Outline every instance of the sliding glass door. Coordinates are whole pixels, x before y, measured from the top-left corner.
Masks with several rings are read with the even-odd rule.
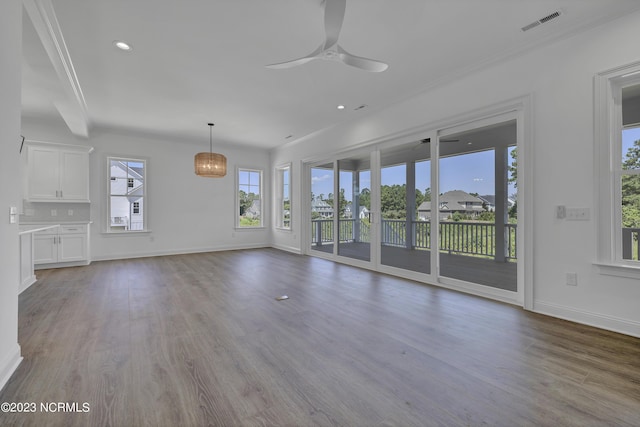
[[[337,213],[338,221],[338,255],[370,262],[371,257],[370,192],[370,184],[371,178],[369,156],[361,157],[354,157],[338,160],[339,179],[338,192],[336,196],[338,209]]]
[[[431,283],[441,283],[468,289],[475,286],[480,292],[508,299],[518,291],[517,214],[517,118],[510,118],[502,121],[486,121],[429,133],[400,143],[388,142],[376,148],[310,166],[311,196],[310,228],[311,236],[310,252],[333,259]]]
[[[312,251],[365,262],[371,262],[371,188],[370,151],[362,155],[355,155],[340,159],[334,162],[315,165],[310,168],[311,182],[311,247]]]
[[[515,146],[517,137],[516,121],[514,120],[456,133],[450,133],[440,138],[438,215],[439,221],[439,256],[440,276],[509,291],[517,291],[517,263],[516,240],[517,221],[516,200],[516,176],[514,164],[517,154]]]
[[[431,274],[430,249],[430,224],[428,212],[430,208],[430,144],[426,139],[399,146],[395,146],[381,151],[380,183],[380,261],[382,265],[427,274]]]
[[[311,193],[310,198],[311,208],[310,212],[311,228],[311,251],[333,254],[334,246],[334,227],[333,190],[335,181],[334,177],[333,162],[320,165],[310,168],[311,178]]]

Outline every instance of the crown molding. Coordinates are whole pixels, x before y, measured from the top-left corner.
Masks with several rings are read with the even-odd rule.
[[[88,138],[90,127],[87,105],[68,50],[51,0],[23,0],[23,4],[56,73],[65,95],[63,99],[55,100],[53,103],[72,133],[80,138]]]

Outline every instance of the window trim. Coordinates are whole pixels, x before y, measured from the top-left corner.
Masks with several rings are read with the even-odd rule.
[[[636,62],[599,73],[594,78],[594,114],[594,141],[596,189],[595,198],[596,202],[596,260],[594,264],[599,267],[600,274],[640,278],[640,262],[622,259],[621,179],[622,173],[622,109],[621,100],[622,88],[640,83],[640,62]]]
[[[106,169],[105,174],[107,178],[103,181],[106,183],[105,196],[106,201],[105,206],[105,219],[103,223],[104,230],[102,234],[118,236],[141,234],[147,234],[151,232],[148,220],[148,193],[149,159],[141,156],[132,156],[106,155]],[[111,230],[111,225],[110,221],[111,215],[111,177],[110,168],[112,160],[140,162],[143,163],[144,174],[143,179],[143,198],[144,202],[142,210],[142,214],[135,214],[142,216],[143,222],[143,230]],[[127,189],[129,188],[127,181]]]
[[[291,213],[292,209],[292,193],[291,189],[292,179],[292,163],[290,162],[277,166],[275,169],[275,198],[274,202],[275,208],[275,228],[284,231],[292,231],[292,217]],[[284,220],[284,213],[282,207],[285,199],[284,192],[284,172],[288,170],[288,198],[290,206],[289,209],[289,225],[285,227]]]
[[[237,165],[235,176],[235,204],[234,202],[235,210],[235,224],[234,228],[237,230],[250,230],[263,229],[265,228],[264,201],[265,197],[264,190],[264,170],[259,168],[243,167]],[[260,197],[260,225],[256,226],[240,226],[240,203],[239,199],[240,175],[242,171],[249,172],[258,172],[260,181],[259,185]]]

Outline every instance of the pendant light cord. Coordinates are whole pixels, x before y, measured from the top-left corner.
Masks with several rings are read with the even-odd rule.
[[[210,128],[210,153],[212,153],[212,127],[215,125],[212,123],[208,123],[208,124]]]

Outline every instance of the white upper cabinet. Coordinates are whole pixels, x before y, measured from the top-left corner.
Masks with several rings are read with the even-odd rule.
[[[93,149],[88,147],[58,144],[30,143],[27,147],[25,190],[25,196],[28,201],[50,202],[89,202],[89,154]]]

